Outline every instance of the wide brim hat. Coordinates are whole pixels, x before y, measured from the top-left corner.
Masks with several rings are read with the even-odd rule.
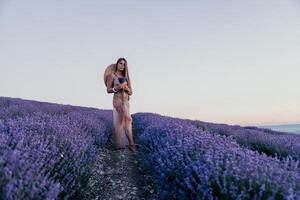
[[[108,82],[107,84],[108,78],[108,77],[112,75],[115,71],[116,67],[116,64],[110,64],[110,65],[106,67],[104,74],[104,82],[107,88],[107,86]]]

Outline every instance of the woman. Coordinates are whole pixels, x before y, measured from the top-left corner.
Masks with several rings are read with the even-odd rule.
[[[115,136],[116,146],[117,150],[125,148],[126,141],[121,142],[122,136],[126,135],[127,139],[129,143],[128,148],[134,152],[136,152],[136,145],[134,142],[132,132],[132,119],[129,110],[129,99],[131,94],[132,96],[132,91],[130,79],[129,75],[128,70],[127,62],[125,58],[119,58],[116,64],[113,64],[107,67],[105,71],[104,78],[108,93],[114,93],[113,100],[113,113],[115,132]]]

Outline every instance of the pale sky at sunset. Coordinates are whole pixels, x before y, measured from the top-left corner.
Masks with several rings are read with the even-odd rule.
[[[130,103],[130,113],[151,112],[171,116],[220,123],[248,125],[300,123],[300,2],[296,0],[254,0],[248,1],[234,0],[222,1],[210,0],[205,1],[187,0],[160,1],[114,0],[105,1],[95,0],[80,1],[76,0],[49,1],[31,0],[0,0],[0,96],[11,97],[66,104],[94,107],[102,109],[112,109],[112,94],[107,94],[103,79],[103,73],[107,65],[114,63],[120,57],[126,57],[132,82],[133,92]]]

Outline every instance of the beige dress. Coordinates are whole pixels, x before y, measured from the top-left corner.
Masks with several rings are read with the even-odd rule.
[[[132,119],[129,110],[129,98],[130,98],[127,92],[123,91],[119,91],[121,92],[114,93],[113,100],[113,115],[114,127],[116,127],[117,122],[122,123],[122,130],[120,134],[120,144],[123,146],[128,145],[129,143],[125,133],[125,123],[131,123],[126,126],[129,126],[131,130],[132,129],[131,125]],[[115,73],[114,76],[113,86],[116,86],[120,84],[118,77]]]

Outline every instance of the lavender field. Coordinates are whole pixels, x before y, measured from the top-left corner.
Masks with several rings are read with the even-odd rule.
[[[233,126],[224,124],[206,123],[208,122],[195,121],[194,124],[200,129],[204,131],[208,131],[222,135],[233,137],[239,144],[253,150],[264,153],[271,156],[277,156],[281,159],[288,157],[292,157],[293,159],[300,160],[300,135],[296,134],[281,132],[263,128],[251,127],[241,127],[237,125]]]
[[[139,151],[141,165],[154,177],[154,183],[156,187],[155,199],[300,199],[299,136],[291,135],[285,135],[282,133],[252,127],[244,128],[237,126],[232,126],[207,123],[203,122],[166,117],[149,113],[139,113],[134,115],[135,130],[138,134],[138,140],[141,145],[140,152]],[[281,153],[280,157],[272,156]]]
[[[137,113],[132,115],[135,139],[139,145],[139,150],[137,156],[137,163],[144,173],[150,176],[154,186],[153,199],[300,199],[300,135],[291,134],[252,127],[231,126],[224,124],[219,124],[168,117],[150,113]],[[77,191],[84,186],[91,173],[91,168],[97,156],[97,150],[103,148],[108,141],[109,136],[113,133],[112,110],[106,110],[25,100],[13,98],[0,97],[0,199],[73,199]],[[97,165],[102,165],[101,161],[97,160]]]
[[[46,103],[1,97],[0,100],[0,199],[56,199],[60,198],[67,199],[74,194],[85,180],[89,173],[89,166],[94,162],[97,148],[101,148],[107,141],[108,137],[112,130],[112,112],[104,110]]]

